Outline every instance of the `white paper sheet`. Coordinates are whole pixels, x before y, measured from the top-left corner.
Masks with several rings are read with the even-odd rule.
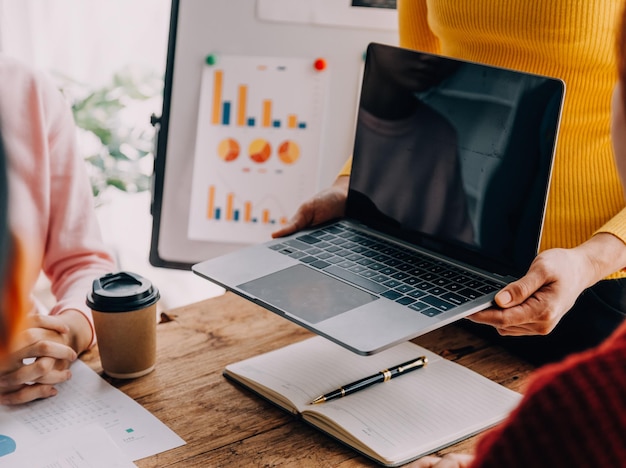
[[[0,467],[16,466],[14,460],[30,451],[37,450],[39,446],[51,438],[77,431],[95,424],[104,429],[129,460],[137,460],[186,444],[183,440],[149,412],[129,397],[108,383],[81,361],[76,361],[72,366],[72,379],[57,386],[58,394],[54,397],[13,407],[0,407]]]
[[[124,454],[107,433],[105,429],[97,425],[92,425],[86,428],[74,429],[45,440],[38,444],[36,449],[17,454],[11,460],[11,466],[15,466],[34,468],[128,468],[137,467]]]

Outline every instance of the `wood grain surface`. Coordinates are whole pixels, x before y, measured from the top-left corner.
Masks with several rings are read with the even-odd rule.
[[[184,446],[135,462],[141,468],[186,467],[273,466],[358,467],[378,465],[223,377],[222,372],[226,365],[313,336],[310,332],[232,293],[162,313],[157,329],[157,366],[152,373],[134,380],[117,380],[102,374],[97,346],[81,358],[113,385],[145,407],[187,442]],[[454,324],[415,339],[416,343],[521,393],[532,366]],[[473,437],[440,452],[472,450],[477,437]]]

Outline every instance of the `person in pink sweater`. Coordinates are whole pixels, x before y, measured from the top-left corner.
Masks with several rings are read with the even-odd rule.
[[[55,385],[72,377],[68,365],[93,344],[95,337],[90,311],[85,304],[85,298],[94,278],[116,269],[114,258],[103,244],[95,215],[93,199],[84,161],[77,149],[75,124],[68,104],[53,83],[42,74],[0,54],[0,130],[7,161],[9,212],[8,224],[15,242],[12,247],[21,247],[21,255],[30,268],[20,272],[20,282],[22,290],[33,291],[40,270],[49,278],[56,303],[48,313],[41,313],[31,300],[26,307],[26,324],[10,343],[2,343],[5,351],[0,363],[0,404],[16,404],[56,395]],[[17,310],[6,310],[7,302],[3,299],[3,314],[19,314]]]

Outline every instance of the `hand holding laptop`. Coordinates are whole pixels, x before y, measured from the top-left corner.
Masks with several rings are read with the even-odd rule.
[[[545,335],[551,332],[558,323],[572,307],[580,294],[584,290],[614,271],[610,266],[599,267],[597,259],[602,258],[601,252],[608,248],[619,253],[622,241],[609,233],[599,233],[577,247],[569,249],[550,249],[540,253],[531,265],[527,273],[520,279],[507,285],[495,296],[495,301],[501,308],[490,308],[467,317],[474,322],[494,326],[501,335],[510,336],[537,335]]]
[[[291,218],[287,224],[283,226],[278,230],[272,233],[272,238],[282,237],[325,222],[344,216],[348,189],[349,177],[345,176],[338,176],[333,185],[328,188],[323,190],[310,199],[304,202],[298,209],[295,215]]]

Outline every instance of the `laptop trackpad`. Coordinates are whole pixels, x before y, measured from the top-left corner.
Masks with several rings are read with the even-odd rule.
[[[310,323],[316,323],[361,306],[379,298],[377,297],[303,265],[299,264],[246,283],[240,284],[238,288],[279,309],[285,311]]]

